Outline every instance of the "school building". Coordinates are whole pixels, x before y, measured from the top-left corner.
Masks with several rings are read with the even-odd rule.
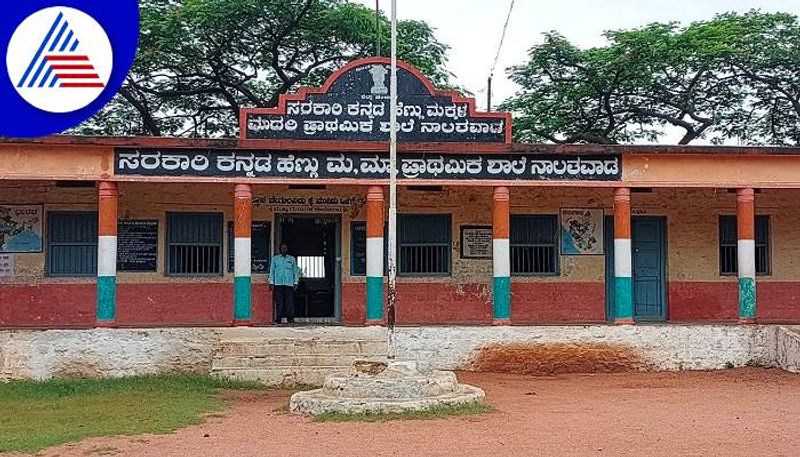
[[[266,277],[270,259],[281,242],[288,243],[304,274],[295,296],[297,322],[364,326],[386,322],[386,227],[388,203],[388,73],[385,59],[362,59],[343,67],[320,88],[306,88],[282,98],[277,108],[242,110],[239,140],[58,136],[34,141],[0,139],[0,328],[41,328],[232,326],[272,325],[272,303]],[[400,325],[528,325],[682,323],[800,323],[800,148],[689,146],[537,145],[511,143],[511,115],[476,112],[474,101],[434,88],[415,68],[400,65],[398,121],[400,125],[396,322]]]

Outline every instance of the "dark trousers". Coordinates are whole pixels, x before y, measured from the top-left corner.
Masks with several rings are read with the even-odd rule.
[[[273,294],[275,306],[275,323],[282,323],[282,318],[286,318],[289,323],[294,322],[294,287],[290,286],[273,286]]]

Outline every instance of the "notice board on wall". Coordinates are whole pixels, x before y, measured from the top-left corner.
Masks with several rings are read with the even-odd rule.
[[[491,226],[461,226],[461,258],[468,259],[491,259],[493,248],[493,235]]]
[[[123,220],[118,222],[117,253],[117,271],[142,272],[157,271],[158,245],[158,220]]]
[[[351,276],[365,276],[367,268],[367,239],[366,222],[362,221],[351,221],[350,252]],[[388,224],[384,224],[384,275],[388,270],[388,238],[385,233],[388,233]]]

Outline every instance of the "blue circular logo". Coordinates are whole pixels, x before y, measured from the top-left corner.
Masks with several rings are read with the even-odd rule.
[[[138,5],[136,0],[79,1],[75,0],[46,1],[24,0],[12,0],[11,5],[5,5],[0,20],[0,49],[4,50],[5,71],[0,71],[0,98],[4,109],[0,111],[0,137],[33,138],[61,132],[78,125],[103,108],[119,90],[135,58],[139,32]]]

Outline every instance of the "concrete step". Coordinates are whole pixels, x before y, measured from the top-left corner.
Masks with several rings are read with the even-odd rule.
[[[221,330],[212,350],[212,375],[241,380],[257,381],[272,385],[312,384],[321,385],[327,375],[347,372],[355,360],[386,360],[386,330],[380,327],[352,328],[318,326],[309,327],[234,328]]]
[[[312,339],[333,340],[365,340],[386,341],[387,331],[385,327],[353,327],[331,326],[299,326],[297,327],[235,327],[219,329],[219,339],[223,341],[228,340],[238,341],[252,339],[256,340],[263,339],[277,340],[281,339],[290,340]]]
[[[265,339],[261,340],[236,340],[220,341],[215,344],[213,353],[215,357],[247,356],[258,357],[297,355],[327,355],[331,354],[350,355],[372,354],[376,355],[385,354],[386,350],[386,342],[370,340],[350,340],[346,341],[326,340],[276,340]]]
[[[357,360],[362,360],[366,359],[373,360],[384,360],[385,356],[378,354],[355,354],[351,355],[339,354],[316,355],[308,354],[295,354],[290,355],[250,356],[236,356],[214,357],[212,360],[212,370],[231,369],[251,369],[270,368],[278,366],[292,366],[296,367],[308,366],[312,367],[317,366],[326,366],[349,367]]]

